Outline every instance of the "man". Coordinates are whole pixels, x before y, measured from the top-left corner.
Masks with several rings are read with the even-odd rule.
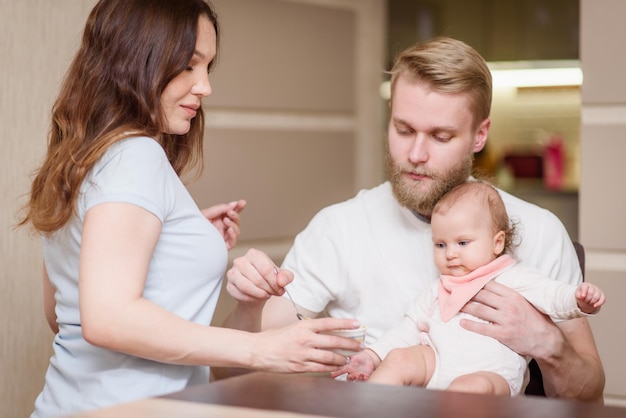
[[[447,38],[439,38],[407,49],[400,55],[392,69],[390,115],[388,129],[387,172],[389,181],[372,189],[362,191],[352,199],[323,209],[297,237],[280,270],[261,252],[254,250],[236,260],[228,275],[228,291],[239,303],[227,322],[228,326],[250,330],[281,326],[297,320],[291,302],[283,296],[286,284],[300,312],[313,319],[322,313],[338,317],[355,317],[368,327],[368,345],[399,322],[417,294],[436,278],[429,220],[434,205],[444,193],[470,176],[474,154],[485,146],[490,126],[491,74],[483,58],[473,49],[462,42]],[[587,320],[582,318],[555,324],[537,311],[517,293],[492,281],[462,310],[485,321],[462,320],[461,325],[469,330],[495,338],[518,353],[535,357],[542,371],[547,396],[602,402],[604,373]],[[518,223],[520,245],[515,250],[516,257],[554,279],[575,284],[581,283],[582,277],[574,248],[561,222],[550,212],[501,192],[511,219]]]

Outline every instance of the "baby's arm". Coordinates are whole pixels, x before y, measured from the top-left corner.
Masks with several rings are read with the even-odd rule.
[[[575,295],[578,307],[586,314],[597,314],[600,310],[601,306],[605,303],[606,297],[602,290],[598,287],[590,283],[584,282],[577,288]]]
[[[344,367],[330,375],[334,378],[347,373],[347,380],[353,381],[354,380],[361,380],[363,381],[368,380],[374,369],[380,365],[381,360],[375,353],[375,352],[369,349],[366,349],[351,357],[348,363]]]

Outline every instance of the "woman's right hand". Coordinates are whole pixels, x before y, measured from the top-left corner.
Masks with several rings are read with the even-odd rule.
[[[344,355],[336,353],[330,350],[340,350],[359,351],[363,349],[362,344],[356,340],[322,333],[333,330],[358,328],[361,324],[354,319],[332,318],[315,319],[298,321],[287,327],[270,330],[254,334],[256,340],[255,345],[251,351],[253,355],[252,368],[262,370],[274,372],[293,373],[311,372],[316,373],[334,372],[346,365],[348,358]]]
[[[279,270],[270,257],[261,251],[255,249],[251,249],[243,256],[235,259],[231,268],[227,273],[227,281],[226,290],[234,299],[240,302],[263,305],[271,296],[279,296],[283,295],[285,291],[284,287],[291,282],[295,278],[293,272],[283,269]]]

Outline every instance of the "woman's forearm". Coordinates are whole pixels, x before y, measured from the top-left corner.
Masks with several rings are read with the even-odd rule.
[[[246,304],[239,302],[224,320],[221,326],[228,328],[253,332],[261,331],[262,315],[263,306]]]

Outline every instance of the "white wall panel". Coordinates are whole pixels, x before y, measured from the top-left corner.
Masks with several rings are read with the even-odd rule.
[[[613,404],[626,405],[626,376],[623,357],[626,347],[623,322],[624,314],[623,298],[626,293],[626,194],[623,182],[624,156],[626,152],[626,85],[623,80],[623,75],[626,71],[626,61],[620,47],[626,39],[622,21],[626,11],[626,2],[619,0],[581,0],[581,61],[584,77],[582,92],[580,219],[581,242],[585,245],[588,255],[587,280],[599,284],[607,293],[607,303],[599,315],[590,321],[604,365],[606,374],[605,402]]]

